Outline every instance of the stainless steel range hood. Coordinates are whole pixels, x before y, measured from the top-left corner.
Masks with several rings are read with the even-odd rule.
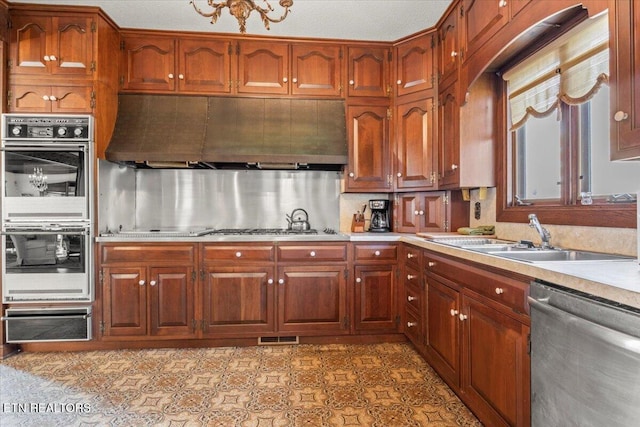
[[[336,169],[347,163],[347,145],[344,101],[338,100],[239,98],[188,96],[136,95],[120,95],[118,116],[113,136],[106,152],[107,160],[151,167],[186,167],[288,169],[299,168],[322,169]]]

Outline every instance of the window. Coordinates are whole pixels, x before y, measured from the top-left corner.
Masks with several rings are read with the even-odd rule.
[[[635,204],[631,206],[640,181],[640,163],[609,162],[609,42],[608,17],[606,13],[594,18],[587,19],[520,63],[504,71],[507,120],[506,148],[503,152],[505,172],[502,194],[503,200],[499,200],[498,220],[505,221],[521,220],[523,211],[547,212],[543,219],[551,223],[614,226],[636,226],[628,223],[604,218],[602,213],[611,212],[614,216],[624,203],[622,210],[635,209]]]

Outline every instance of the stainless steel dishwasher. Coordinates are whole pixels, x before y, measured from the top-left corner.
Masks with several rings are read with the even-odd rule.
[[[529,300],[531,309],[531,399],[532,427],[548,426],[622,426],[627,427],[640,425],[640,310],[555,285],[536,281],[532,283]]]

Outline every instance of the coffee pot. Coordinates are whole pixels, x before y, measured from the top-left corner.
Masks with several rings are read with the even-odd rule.
[[[369,205],[371,212],[370,228],[369,229],[370,232],[390,232],[390,200],[369,200]]]

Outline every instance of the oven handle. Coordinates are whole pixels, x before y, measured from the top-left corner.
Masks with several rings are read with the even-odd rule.
[[[66,144],[44,145],[33,145],[27,146],[19,145],[9,145],[5,142],[3,147],[0,148],[0,151],[57,151],[66,150],[71,151],[80,149],[84,153],[86,153],[88,149],[88,142],[83,144]]]
[[[80,232],[84,234],[89,235],[89,229],[84,227],[73,230],[67,229],[63,230],[59,229],[38,229],[22,230],[10,231],[12,230],[2,231],[0,234],[5,236],[16,235],[24,235],[45,234],[68,235],[74,235]]]
[[[89,314],[77,315],[64,315],[58,316],[54,315],[42,316],[4,316],[0,318],[1,321],[22,320],[29,320],[52,319],[83,319],[85,320],[92,316],[90,313]]]

